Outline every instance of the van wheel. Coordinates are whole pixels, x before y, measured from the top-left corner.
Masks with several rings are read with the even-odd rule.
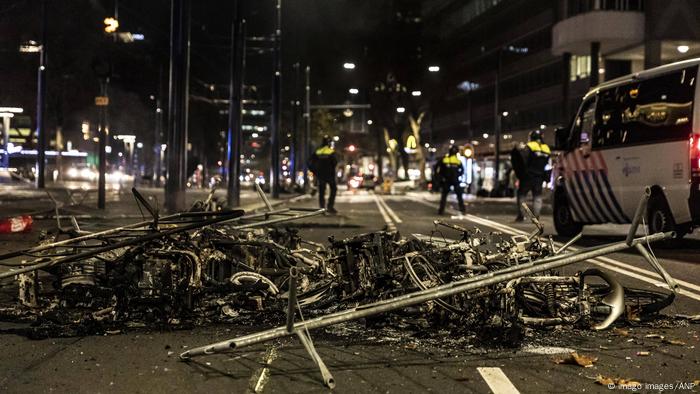
[[[558,235],[568,237],[572,237],[580,233],[583,228],[583,224],[575,222],[571,213],[566,196],[562,191],[562,193],[558,193],[554,199],[553,210],[553,219],[555,228]]]
[[[657,195],[650,199],[647,211],[647,225],[649,233],[652,234],[660,232],[665,232],[676,231],[676,239],[682,238],[686,233],[681,226],[676,226],[674,219],[666,201],[664,198]]]

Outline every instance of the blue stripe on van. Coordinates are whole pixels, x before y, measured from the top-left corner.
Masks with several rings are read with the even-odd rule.
[[[606,221],[599,217],[593,206],[589,200],[584,190],[584,187],[582,186],[584,183],[581,179],[583,176],[580,171],[573,171],[574,175],[576,179],[580,193],[581,199],[586,207],[591,213],[591,217],[589,223],[601,223]]]
[[[590,193],[591,201],[592,199],[593,204],[597,210],[595,212],[596,216],[600,217],[605,222],[614,220],[613,218],[609,218],[605,210],[603,210],[596,197],[592,184],[589,178],[589,170],[582,170],[581,174],[587,186]]]
[[[591,170],[590,174],[596,186],[596,188],[606,209],[606,212],[610,215],[609,219],[613,222],[619,224],[623,222],[619,214],[608,202],[608,200],[605,195],[605,189],[601,185],[599,178],[599,172],[595,170]]]
[[[613,192],[608,179],[606,171],[600,170],[601,177],[606,187],[609,196],[619,215],[621,216],[625,223],[629,223],[632,221],[625,214],[617,200]]]
[[[567,190],[566,195],[569,202],[569,206],[573,212],[575,221],[582,222],[588,221],[581,212],[580,208],[580,204],[578,200],[575,196],[576,192],[572,181],[568,179],[565,180],[567,186]]]

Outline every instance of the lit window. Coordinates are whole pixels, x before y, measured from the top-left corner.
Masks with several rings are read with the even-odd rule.
[[[572,55],[570,62],[570,74],[569,76],[571,81],[575,81],[579,79],[587,78],[591,72],[591,57],[587,55],[585,56],[580,56]]]

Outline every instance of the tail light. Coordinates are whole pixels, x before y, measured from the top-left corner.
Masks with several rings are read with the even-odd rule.
[[[693,134],[690,139],[689,150],[690,166],[691,180],[696,180],[700,179],[700,134]]]

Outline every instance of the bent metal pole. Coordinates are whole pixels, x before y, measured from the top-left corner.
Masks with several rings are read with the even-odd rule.
[[[556,256],[525,265],[520,269],[507,272],[496,271],[478,280],[468,279],[458,281],[370,304],[304,321],[296,322],[292,332],[288,331],[287,327],[283,326],[233,339],[195,348],[181,354],[180,358],[185,360],[196,356],[205,355],[252,345],[294,334],[296,331],[314,329],[359,319],[423,303],[429,301],[450,296],[509,281],[516,278],[558,268],[604,255],[621,251],[642,243],[659,241],[673,237],[673,232],[655,234],[634,239],[630,247],[625,241],[593,248],[580,252]]]

